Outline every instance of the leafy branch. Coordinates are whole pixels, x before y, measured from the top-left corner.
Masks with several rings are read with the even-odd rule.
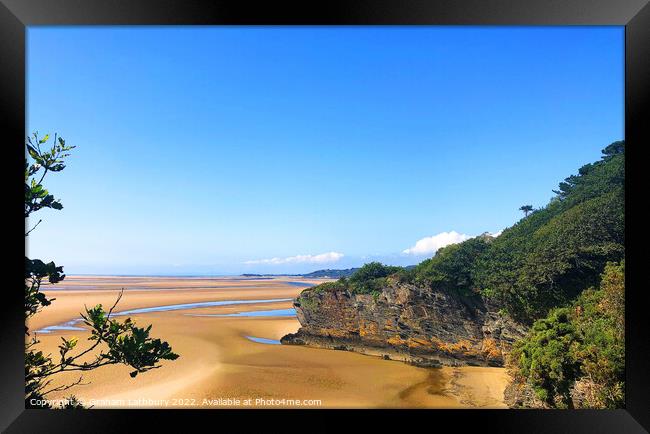
[[[49,406],[42,401],[46,394],[64,391],[78,385],[89,384],[83,382],[83,375],[70,384],[52,386],[53,375],[64,372],[77,371],[87,371],[114,364],[124,364],[132,367],[131,377],[155,368],[160,368],[160,360],[174,360],[179,357],[167,342],[150,337],[151,325],[140,329],[129,317],[121,322],[111,317],[115,308],[123,296],[123,289],[107,313],[100,304],[91,308],[85,307],[84,322],[90,329],[88,340],[91,344],[84,350],[77,352],[78,339],[61,337],[58,361],[54,361],[51,354],[46,355],[35,347],[40,341],[34,336],[25,343],[25,402],[27,407],[34,407],[33,400],[40,402],[39,406]],[[64,207],[42,184],[48,173],[60,172],[66,167],[64,161],[75,146],[68,146],[63,139],[55,134],[53,147],[45,151],[40,147],[49,140],[49,134],[40,139],[36,132],[26,141],[27,158],[25,164],[25,218],[44,208],[60,210]],[[50,262],[25,257],[25,321],[51,304],[54,299],[49,299],[40,290],[43,283],[55,284],[65,279],[62,267]],[[63,408],[81,408],[80,403],[73,395]],[[37,228],[41,219],[32,228],[26,231],[25,238]],[[29,329],[25,325],[25,333],[29,336]]]
[[[61,172],[66,166],[64,163],[65,158],[71,155],[69,152],[76,147],[65,144],[65,140],[55,134],[54,140],[54,144],[49,150],[45,151],[41,150],[41,145],[46,143],[49,138],[49,134],[39,139],[37,131],[32,136],[27,138],[26,148],[29,155],[33,159],[33,164],[25,163],[25,218],[29,217],[30,214],[43,208],[49,208],[61,210],[63,207],[60,201],[54,198],[42,184],[44,179],[48,172]],[[40,173],[40,179],[36,180]]]

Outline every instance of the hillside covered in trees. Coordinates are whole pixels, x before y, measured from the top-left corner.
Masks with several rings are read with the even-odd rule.
[[[623,404],[623,306],[620,300],[624,293],[624,215],[625,141],[617,141],[606,147],[598,161],[586,165],[560,183],[549,203],[541,209],[526,209],[526,216],[495,238],[486,234],[438,250],[435,255],[412,268],[386,266],[379,263],[366,264],[349,277],[310,288],[297,300],[314,304],[306,295],[331,291],[351,295],[371,294],[377,301],[390,285],[409,285],[421,292],[455,294],[465,303],[482,303],[529,329],[528,334],[516,343],[509,359],[511,369],[521,392],[517,396],[518,406],[535,405],[558,407],[586,406],[593,407],[615,407]],[[589,392],[577,393],[574,387],[589,376]],[[532,392],[534,399],[521,399],[524,389]]]

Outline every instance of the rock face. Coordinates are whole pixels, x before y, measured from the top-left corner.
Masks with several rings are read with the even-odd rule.
[[[506,386],[504,393],[504,401],[509,408],[520,409],[530,408],[543,409],[550,408],[543,402],[537,398],[532,387],[527,383],[519,379],[515,379]]]
[[[434,291],[407,284],[390,281],[380,293],[370,294],[352,294],[344,290],[322,290],[317,287],[303,291],[294,302],[298,318],[302,326],[297,333],[284,336],[280,342],[284,344],[305,345],[373,354],[422,366],[460,365],[503,366],[504,354],[515,340],[523,335],[526,329],[491,308],[479,297],[466,297],[442,291]]]

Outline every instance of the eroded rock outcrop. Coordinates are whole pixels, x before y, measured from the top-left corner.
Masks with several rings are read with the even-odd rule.
[[[404,361],[422,366],[459,365],[503,366],[504,356],[514,341],[523,335],[525,329],[489,306],[480,297],[466,297],[443,291],[434,291],[409,284],[390,281],[382,290],[371,294],[353,294],[345,290],[324,290],[317,287],[305,290],[294,302],[298,318],[302,326],[297,333],[284,336],[281,340],[283,344],[293,344],[354,351]]]

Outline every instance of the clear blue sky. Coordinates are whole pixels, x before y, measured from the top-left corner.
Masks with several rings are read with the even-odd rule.
[[[48,179],[46,186],[63,202],[64,210],[40,212],[43,223],[29,236],[29,255],[63,264],[67,273],[164,274],[226,274],[246,272],[303,272],[323,268],[346,268],[375,258],[393,264],[414,264],[432,254],[414,247],[418,240],[453,231],[466,236],[499,231],[519,220],[521,204],[545,205],[557,183],[584,164],[599,158],[602,147],[624,137],[624,31],[622,27],[416,27],[187,28],[183,27],[33,27],[28,30],[28,131],[57,132],[77,147],[65,171]]]

